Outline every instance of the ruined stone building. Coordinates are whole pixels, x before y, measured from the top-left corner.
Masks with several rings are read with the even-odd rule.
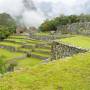
[[[79,34],[90,35],[90,22],[79,22],[81,23],[76,23],[64,25],[61,25],[57,27],[57,33],[64,34],[69,34],[67,33],[74,34]]]
[[[16,34],[20,34],[26,32],[26,28],[25,27],[17,26],[16,30]]]

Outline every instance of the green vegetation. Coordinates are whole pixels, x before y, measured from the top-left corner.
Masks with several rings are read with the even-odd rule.
[[[38,48],[35,50],[39,50],[49,52],[51,51],[51,49],[43,48]]]
[[[48,58],[50,54],[49,55],[50,51],[49,53],[50,50],[50,44],[49,46],[48,42],[44,41],[31,39],[27,39],[28,37],[29,36],[17,35],[13,35],[15,36],[10,36],[6,39],[4,41],[0,42],[0,46],[7,46],[15,48],[15,49],[20,51],[15,52],[11,52],[7,50],[6,51],[6,47],[5,49],[0,49],[0,51],[1,55],[0,56],[2,56],[6,57],[4,58],[5,62],[6,62],[10,60],[12,60],[12,63],[13,61],[13,59],[19,57],[17,56],[21,56],[26,55],[27,57],[26,58],[21,60],[22,59],[15,60],[15,64],[13,63],[10,65],[10,70],[13,70],[13,66],[15,65],[18,65],[15,67],[19,68],[24,67],[22,68],[27,67],[31,67],[40,63],[41,61],[41,59],[39,59],[40,55],[42,58]],[[47,47],[42,48],[34,47],[38,44],[47,44]],[[35,57],[31,56],[31,54],[38,56],[38,58],[34,58]],[[45,53],[39,51],[41,48],[41,51],[45,51]],[[27,46],[26,48],[22,45],[27,45]],[[30,46],[32,47],[27,47]],[[17,52],[22,52],[20,53]],[[46,53],[47,51],[48,53]],[[16,63],[17,61],[17,64]]]
[[[20,71],[18,71],[12,72],[12,73],[5,76],[0,80],[0,89],[3,90],[60,90],[58,89],[65,90],[89,90],[90,88],[90,78],[89,80],[90,74],[90,53],[85,53],[87,54],[80,54],[76,56],[74,56],[70,58],[63,59],[48,63],[49,64],[35,66],[29,69],[27,66],[27,68]]]
[[[49,57],[49,54],[45,54],[37,52],[32,52],[32,54],[38,55],[44,57]]]
[[[3,45],[6,46],[18,47],[22,46],[19,44],[8,42],[0,42],[0,45],[3,46]]]
[[[42,36],[47,36],[51,34],[48,32],[38,32],[40,33],[36,33],[35,35]]]
[[[16,26],[15,22],[11,17],[11,16],[5,13],[1,13],[3,14],[0,14],[0,40],[4,39],[10,35],[10,34],[15,33],[16,29]]]
[[[27,51],[27,52],[32,50],[33,49],[23,48],[19,48],[19,50],[23,51]]]
[[[66,38],[58,40],[56,41],[60,41],[63,42],[67,44],[69,44],[83,48],[88,49],[90,49],[90,37],[84,36],[73,36],[75,37]]]
[[[26,39],[27,37],[28,36],[20,35],[22,36],[18,35],[14,36],[16,35],[12,36],[9,36],[10,39]]]
[[[28,58],[16,61],[18,62],[18,66],[15,68],[31,68],[31,67],[36,65],[42,62],[42,60],[34,58],[30,57],[32,58]]]
[[[11,52],[5,49],[1,49],[0,47],[0,57],[2,57],[3,55],[4,60],[7,60],[15,58],[18,56],[22,56],[24,54],[16,52]]]
[[[0,45],[11,46],[12,46],[19,50],[24,51],[26,51],[23,53],[22,51],[21,53],[17,52],[11,52],[5,49],[0,49],[0,74],[4,74],[4,76],[2,77],[0,77],[0,90],[89,90],[90,88],[90,52],[85,53],[83,54],[79,54],[71,57],[65,58],[55,61],[48,62],[40,59],[39,58],[35,58],[34,55],[41,56],[43,58],[47,58],[50,56],[51,46],[48,42],[44,41],[30,39],[29,41],[26,36],[11,36],[8,38],[4,40],[7,40],[19,42],[22,42],[18,44],[18,43],[6,41],[0,42]],[[90,49],[90,42],[89,44],[90,38],[86,36],[74,36],[68,38],[60,39],[56,40],[59,42],[63,42],[67,44],[71,44],[82,48]],[[39,47],[32,47],[28,49],[29,48],[21,47],[24,45],[21,43],[26,43],[24,44],[30,46],[34,46],[37,44],[45,44],[45,46]],[[19,57],[17,56],[22,56],[26,54],[28,56],[30,55],[30,56],[23,59],[14,60],[12,59]],[[8,71],[13,71],[10,73],[5,73]],[[33,54],[32,57],[31,54],[32,54]],[[40,34],[41,36],[41,33]],[[43,34],[44,36],[44,33]]]
[[[4,56],[0,56],[0,73],[2,74],[6,72],[7,66],[6,68],[6,63],[4,59]]]
[[[86,15],[82,14],[80,15],[76,16],[78,15],[74,15],[66,16],[62,15],[59,17],[57,17],[51,20],[52,19],[48,20],[47,19],[44,23],[43,22],[39,28],[39,30],[43,32],[56,31],[57,30],[57,26],[70,24],[80,22],[90,22],[90,15]]]

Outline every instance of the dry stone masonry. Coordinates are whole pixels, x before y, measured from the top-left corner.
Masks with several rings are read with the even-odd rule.
[[[62,33],[60,34],[67,33],[71,34],[69,33],[74,34],[79,34],[86,35],[90,35],[90,22],[81,22],[79,23],[75,23],[66,25],[62,25],[57,27],[57,33]]]
[[[67,45],[62,43],[56,42],[54,41],[52,44],[51,58],[51,60],[55,60],[66,57],[71,56],[75,54],[87,52],[87,50],[78,48],[73,46]]]

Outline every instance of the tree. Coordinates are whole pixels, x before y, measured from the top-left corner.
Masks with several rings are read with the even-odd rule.
[[[15,33],[16,29],[16,24],[14,20],[13,18],[12,20],[12,18],[9,14],[3,13],[1,14],[0,15],[0,40],[2,40],[10,35],[10,34]]]
[[[90,15],[86,15],[82,14],[80,15],[76,16],[78,15],[74,15],[66,16],[62,15],[51,20],[47,20],[43,23],[41,25],[39,28],[40,31],[50,31],[55,30],[56,32],[57,26],[61,25],[65,25],[79,22],[90,22]]]
[[[6,57],[2,56],[0,58],[0,73],[3,74],[5,73],[7,69],[6,65],[5,58]]]

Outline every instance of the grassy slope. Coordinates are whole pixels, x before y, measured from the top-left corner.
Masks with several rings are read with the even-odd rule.
[[[6,60],[8,59],[15,58],[19,56],[25,55],[23,53],[13,52],[7,51],[9,50],[1,49],[0,47],[0,56],[4,56]]]
[[[51,34],[48,32],[42,33],[44,32],[39,32],[41,33],[36,33],[36,35],[41,36],[47,36]]]
[[[34,58],[30,57],[32,58],[28,58],[16,61],[18,62],[18,64],[17,68],[27,68],[25,67],[31,68],[31,67],[36,65],[40,63],[41,61],[42,63],[42,60]]]
[[[21,36],[17,35],[15,36],[11,36],[8,38],[19,38],[17,39],[21,38],[24,39],[22,38],[27,38],[27,36]]]
[[[9,42],[0,42],[0,45],[10,46],[15,47],[20,47],[22,45],[18,44],[17,44]]]
[[[31,69],[27,67],[27,68],[20,71],[16,71],[3,77],[4,78],[0,80],[0,90],[90,90],[90,53],[85,53],[87,54],[81,54],[76,56],[70,57],[72,58],[67,58],[63,60],[54,61],[44,65],[40,65],[32,67]]]
[[[83,48],[90,49],[90,37],[84,36],[76,36],[74,37],[62,39],[60,41],[70,44]]]

